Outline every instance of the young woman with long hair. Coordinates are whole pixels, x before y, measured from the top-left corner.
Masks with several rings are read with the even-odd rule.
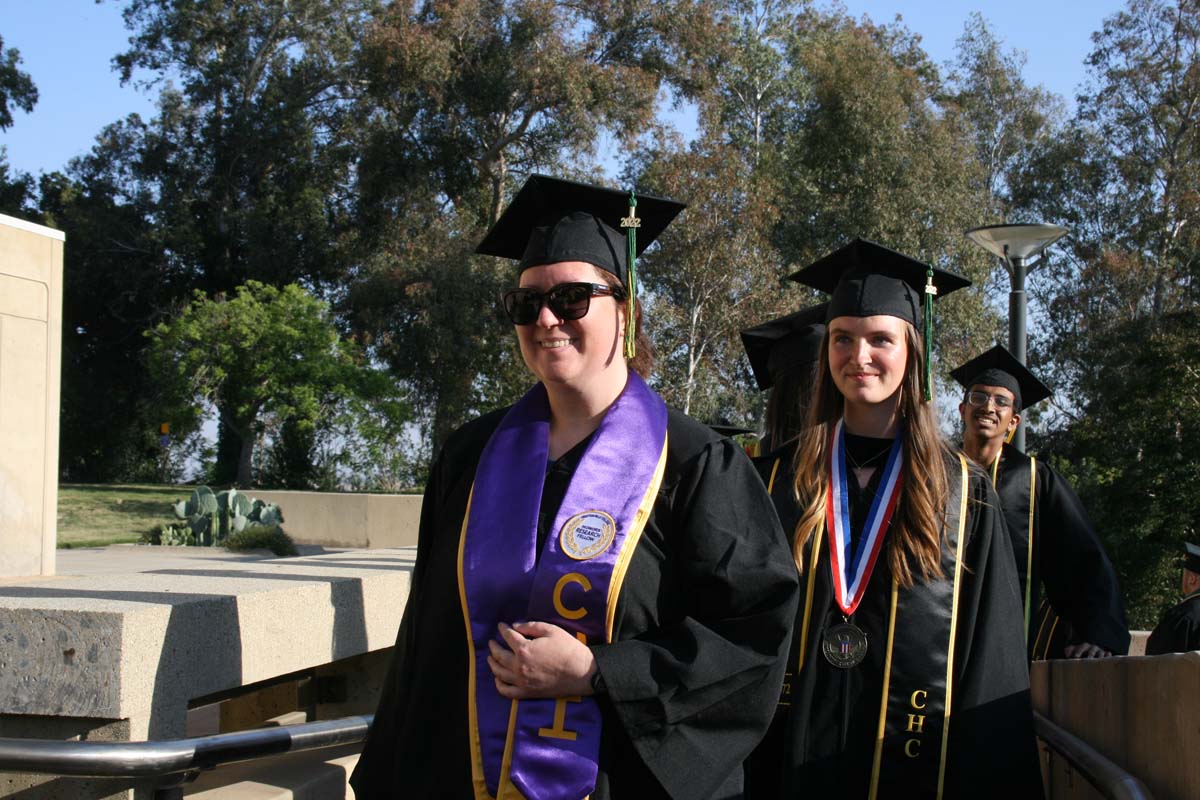
[[[794,470],[795,528],[792,533],[793,557],[801,578],[801,597],[785,689],[772,731],[782,739],[774,768],[755,763],[747,778],[751,797],[837,796],[842,798],[1039,797],[1042,791],[1034,739],[1015,568],[994,491],[985,476],[950,448],[937,429],[924,335],[934,291],[945,295],[969,282],[865,240],[857,240],[792,277],[833,294],[826,315],[827,327],[804,428],[799,437]]]
[[[552,800],[738,797],[742,792],[742,764],[772,718],[797,599],[797,578],[771,503],[747,457],[736,444],[667,407],[636,371],[647,351],[632,334],[637,316],[632,260],[681,209],[680,204],[642,196],[632,209],[629,194],[532,175],[480,246],[480,253],[520,260],[517,284],[502,297],[524,360],[536,383],[517,403],[468,423],[448,438],[426,484],[412,585],[375,721],[351,781],[357,797]]]

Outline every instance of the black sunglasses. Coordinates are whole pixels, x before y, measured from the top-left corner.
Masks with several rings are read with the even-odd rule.
[[[559,320],[578,320],[588,313],[591,297],[596,296],[612,296],[619,302],[626,298],[624,288],[585,282],[570,282],[556,285],[544,292],[531,288],[518,288],[505,291],[502,296],[505,312],[514,325],[529,325],[536,322],[544,303]]]

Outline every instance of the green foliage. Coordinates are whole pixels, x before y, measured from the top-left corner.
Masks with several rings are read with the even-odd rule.
[[[298,551],[290,537],[277,525],[257,525],[232,534],[225,540],[224,545],[230,551],[237,552],[262,549],[266,549],[281,557],[298,555]]]
[[[311,429],[338,401],[358,393],[374,399],[395,392],[394,386],[360,363],[356,347],[341,339],[329,316],[328,306],[294,284],[278,289],[252,280],[237,290],[233,298],[208,298],[199,292],[175,319],[158,325],[152,332],[147,362],[150,370],[158,379],[163,410],[179,431],[194,430],[200,423],[200,410],[208,406],[219,409],[222,423],[236,434],[241,443],[237,483],[247,487],[252,481],[253,452],[256,440],[270,421],[289,421]]]
[[[498,309],[497,294],[514,281],[511,265],[470,255],[486,227],[497,218],[507,196],[531,170],[595,178],[588,164],[604,131],[626,145],[653,124],[657,95],[666,83],[687,95],[706,79],[686,51],[689,42],[716,40],[715,24],[704,6],[681,0],[633,5],[613,0],[583,3],[506,1],[391,4],[367,35],[358,66],[367,77],[358,208],[364,269],[356,276],[349,299],[353,323],[380,358],[410,387],[429,416],[420,421],[431,432],[422,444],[427,457],[467,417],[516,398],[529,384],[509,326]]]
[[[1157,324],[1147,318],[1119,325],[1095,342],[1094,367],[1078,387],[1087,401],[1083,413],[1054,444],[1065,457],[1059,464],[1071,478],[1101,535],[1118,571],[1133,627],[1152,628],[1162,611],[1178,601],[1178,564],[1183,542],[1200,540],[1200,377],[1200,344],[1194,334],[1200,323],[1200,310],[1165,315]]]
[[[982,193],[987,200],[983,222],[1007,222],[1012,213],[1021,210],[1014,194],[1040,146],[1056,137],[1062,129],[1064,111],[1062,101],[1042,88],[1029,86],[1021,76],[1028,56],[1020,50],[1005,51],[981,13],[972,12],[957,43],[956,54],[941,100],[958,119],[974,147],[976,161],[981,167]]]
[[[16,48],[3,49],[3,37],[0,37],[0,132],[13,125],[12,107],[16,107],[29,114],[38,100],[38,91],[30,76],[18,68],[22,60]]]
[[[34,180],[27,172],[12,171],[7,161],[5,148],[0,145],[0,212],[11,216],[26,217],[36,217],[27,206],[33,195]]]

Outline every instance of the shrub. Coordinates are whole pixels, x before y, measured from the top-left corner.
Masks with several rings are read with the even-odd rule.
[[[224,541],[224,546],[230,551],[235,552],[260,549],[268,549],[278,556],[297,556],[298,552],[291,538],[277,525],[252,525],[239,532],[229,534]]]

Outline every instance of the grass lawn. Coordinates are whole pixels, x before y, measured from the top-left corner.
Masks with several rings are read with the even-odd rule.
[[[58,529],[57,540],[59,548],[104,546],[110,544],[136,542],[140,540],[142,533],[153,526],[172,521],[174,517],[171,505],[176,500],[189,497],[193,487],[177,487],[158,485],[122,485],[60,484],[58,495]]]

